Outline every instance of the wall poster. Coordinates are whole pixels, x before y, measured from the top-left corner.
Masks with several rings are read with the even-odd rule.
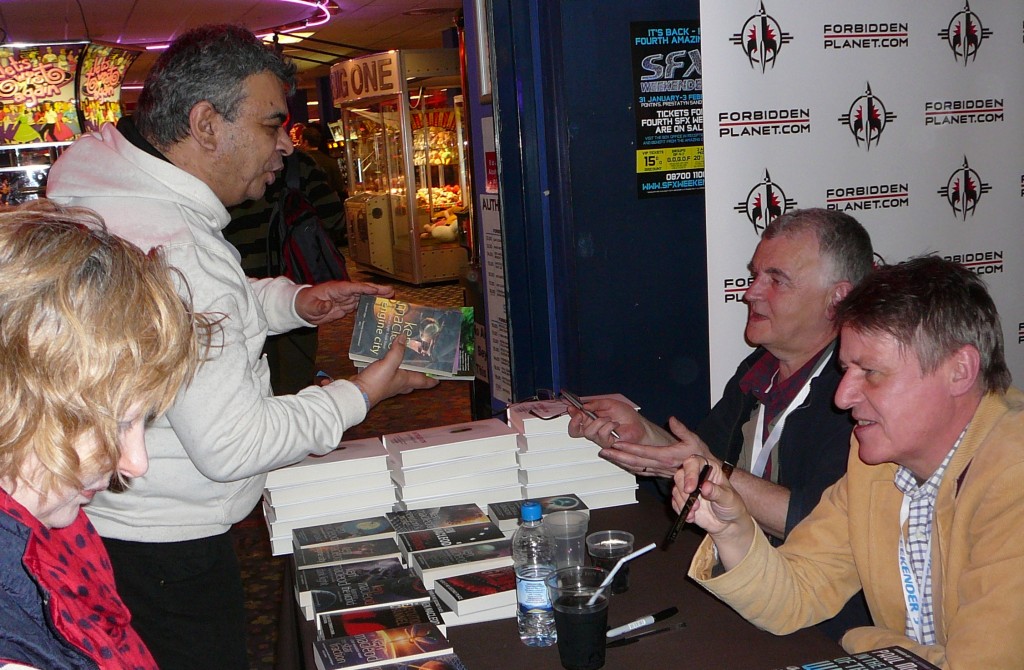
[[[634,91],[633,103],[636,122],[636,168],[638,197],[642,198],[690,192],[704,188],[703,98],[700,24],[695,20],[683,21],[631,22],[631,45]]]

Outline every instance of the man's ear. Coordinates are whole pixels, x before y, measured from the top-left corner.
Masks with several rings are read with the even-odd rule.
[[[973,345],[964,345],[951,355],[948,362],[949,368],[949,378],[953,395],[962,395],[969,392],[975,388],[980,374],[980,353]]]
[[[835,284],[832,288],[826,309],[828,319],[831,320],[834,318],[837,305],[846,297],[853,287],[851,282],[844,280]]]
[[[210,102],[204,100],[195,104],[189,112],[189,123],[190,135],[195,142],[204,149],[211,151],[216,150],[219,130],[221,126],[223,119]]]

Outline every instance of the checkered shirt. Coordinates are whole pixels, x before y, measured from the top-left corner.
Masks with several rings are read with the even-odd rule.
[[[913,473],[907,468],[900,466],[897,470],[894,480],[896,487],[910,499],[910,507],[906,533],[907,549],[911,566],[921,590],[921,603],[922,639],[916,641],[925,645],[931,645],[936,643],[930,564],[928,555],[934,516],[934,505],[944,473],[966,431],[966,426],[940,465],[926,481],[919,485]],[[911,618],[908,611],[905,628],[906,635],[913,639],[915,635]]]

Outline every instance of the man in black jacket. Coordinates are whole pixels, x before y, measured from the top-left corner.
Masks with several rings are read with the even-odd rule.
[[[761,528],[777,543],[817,504],[822,492],[845,472],[853,423],[848,414],[836,408],[832,399],[841,377],[835,354],[837,332],[833,322],[834,306],[872,269],[873,251],[868,233],[853,217],[818,208],[788,212],[768,225],[750,263],[751,283],[743,298],[749,308],[744,338],[757,349],[740,364],[720,399],[693,433],[674,417],[669,420],[669,431],[656,425],[622,402],[603,399],[586,404],[598,417],[592,420],[574,409],[569,434],[586,437],[602,447],[601,456],[638,475],[658,478],[659,488],[668,493],[672,477],[685,458],[696,456],[717,463],[725,461],[737,466],[732,481]],[[611,438],[614,429],[622,439]]]

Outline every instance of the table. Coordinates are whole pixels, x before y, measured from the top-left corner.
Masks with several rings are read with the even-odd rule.
[[[623,668],[652,669],[666,667],[712,670],[764,670],[844,655],[840,646],[813,627],[784,637],[761,631],[686,577],[689,562],[702,538],[698,528],[686,527],[668,551],[658,548],[632,561],[629,591],[612,596],[609,606],[609,625],[616,626],[674,605],[681,613],[654,627],[682,621],[687,623],[684,629],[663,633],[624,647],[607,649],[606,668],[612,670]],[[530,649],[519,641],[515,618],[447,628],[449,640],[469,670],[561,670],[556,647]],[[634,534],[636,548],[662,540],[672,521],[671,511],[654,494],[640,488],[638,504],[592,511],[588,532],[618,528]],[[296,609],[291,581],[286,581],[282,617],[282,632],[278,648],[278,668],[316,670],[310,647],[316,633],[312,622],[305,622]],[[286,580],[291,579],[291,569],[287,571]]]

